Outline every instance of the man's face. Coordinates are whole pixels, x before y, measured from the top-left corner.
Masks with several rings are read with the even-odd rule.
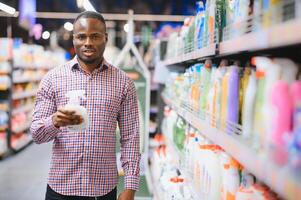
[[[100,20],[93,18],[80,18],[74,25],[74,30],[73,43],[75,50],[76,53],[80,60],[88,64],[97,64],[101,61],[107,40],[107,35],[105,26]]]

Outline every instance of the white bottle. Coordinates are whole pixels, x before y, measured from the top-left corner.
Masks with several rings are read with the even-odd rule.
[[[253,130],[253,125],[254,111],[255,103],[256,87],[257,87],[255,71],[253,69],[250,75],[244,99],[242,115],[242,125],[243,135],[242,135],[245,139],[249,139]]]
[[[68,130],[71,132],[84,131],[88,128],[89,124],[89,116],[86,108],[80,105],[80,100],[81,98],[85,98],[85,91],[83,90],[72,90],[74,91],[69,91],[66,93],[66,97],[70,98],[69,99],[68,103],[63,108],[69,111],[75,111],[76,116],[77,115],[79,115],[82,117],[83,121],[81,124],[75,125],[71,125],[67,126]]]

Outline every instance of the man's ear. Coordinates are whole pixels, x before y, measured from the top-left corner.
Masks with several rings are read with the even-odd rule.
[[[108,33],[105,33],[105,38],[107,44],[108,38]]]

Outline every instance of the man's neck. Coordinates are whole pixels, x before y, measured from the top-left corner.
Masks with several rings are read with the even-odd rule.
[[[86,63],[81,60],[78,57],[78,61],[82,69],[89,74],[90,74],[96,69],[100,67],[102,62],[103,62],[103,57],[100,61],[92,63]]]

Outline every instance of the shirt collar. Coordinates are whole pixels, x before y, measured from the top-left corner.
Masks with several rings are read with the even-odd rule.
[[[80,70],[80,64],[79,64],[77,55],[75,55],[73,59],[70,62],[72,71],[73,70]],[[106,70],[109,66],[108,62],[107,62],[104,57],[100,67],[95,70],[97,71],[101,71],[99,72]]]

